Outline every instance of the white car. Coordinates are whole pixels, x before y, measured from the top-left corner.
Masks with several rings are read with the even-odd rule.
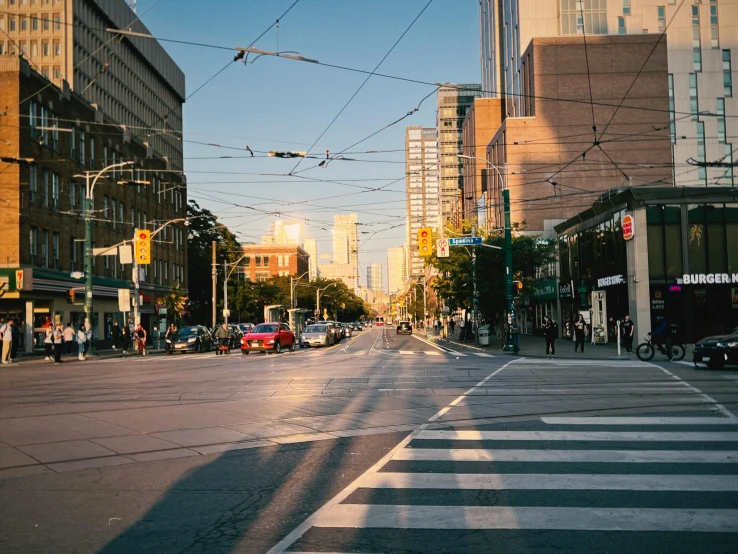
[[[302,333],[300,339],[300,347],[308,347],[312,346],[316,347],[323,346],[332,346],[336,342],[334,334],[328,325],[321,323],[308,325]]]

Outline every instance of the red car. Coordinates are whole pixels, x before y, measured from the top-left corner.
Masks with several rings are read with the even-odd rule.
[[[245,356],[251,352],[280,353],[287,347],[293,353],[296,348],[296,340],[293,331],[285,323],[262,323],[257,325],[247,334],[242,337],[241,342],[241,351]]]

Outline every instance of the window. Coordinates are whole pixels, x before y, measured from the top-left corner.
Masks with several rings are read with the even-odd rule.
[[[696,73],[702,71],[702,65],[701,48],[693,48],[693,69]]]
[[[697,79],[697,75],[692,72],[689,76],[689,87],[690,105],[690,109],[692,120],[697,120],[698,116],[698,112]]]
[[[269,278],[269,273],[267,270],[266,272],[262,271],[257,271],[255,274],[255,278],[257,282],[263,282],[268,280]]]
[[[50,27],[49,26],[49,20],[48,16],[44,15],[43,18],[42,22],[43,24],[43,31],[48,31]]]
[[[725,100],[722,98],[718,98],[716,103],[717,107],[717,131],[718,141],[722,143],[726,143],[726,131],[725,108]]]
[[[22,31],[26,31],[27,29],[27,21],[26,17],[22,16],[20,16],[20,30]]]
[[[705,162],[705,137],[704,122],[698,121],[697,124],[697,156],[699,161]],[[706,167],[699,167],[698,170],[699,179],[703,181],[705,185],[707,184],[706,179],[707,181]]]
[[[103,213],[104,225],[107,229],[109,226],[109,200],[108,196],[104,196],[103,201]]]
[[[666,29],[666,25],[665,6],[658,6],[657,8],[658,30],[663,33]]]
[[[15,17],[11,16],[10,18],[9,16],[9,30],[11,31],[15,31],[16,29],[16,21]]]
[[[670,131],[672,143],[676,142],[675,115],[674,87],[673,74],[668,74],[669,103],[670,117]]]
[[[70,255],[70,262],[72,270],[76,270],[78,261],[77,250],[77,243],[75,237],[71,236],[69,241]]]
[[[30,227],[30,237],[29,235],[30,242],[30,248],[31,264],[35,266],[36,260],[37,262],[36,258],[38,254],[38,229],[34,227]]]
[[[59,139],[59,118],[57,114],[52,114],[51,119],[51,126],[53,127],[52,136],[52,142],[53,146],[56,151],[60,151],[59,146],[60,146]]]
[[[29,168],[29,182],[30,202],[34,204],[38,203],[38,198],[37,167],[35,164],[31,164]]]
[[[122,229],[124,222],[124,204],[121,200],[118,206],[119,215],[118,216],[118,221],[120,222],[120,226]],[[132,234],[133,230],[131,230]]]
[[[84,131],[79,131],[79,160],[80,165],[85,165],[85,151],[86,139]]]
[[[618,17],[618,33],[619,35],[623,35],[627,34],[625,22],[625,18],[623,17]]]
[[[70,157],[72,160],[76,160],[76,156],[77,134],[76,127],[72,127],[70,134]]]
[[[722,53],[723,80],[724,92],[724,97],[732,97],[732,86],[731,63],[731,54],[730,50],[723,50]]]
[[[89,146],[90,146],[89,150],[88,165],[91,169],[94,169],[95,165],[95,141],[93,136],[91,136]]]
[[[60,237],[59,233],[55,232],[54,231],[52,239],[52,263],[51,267],[54,269],[59,269],[60,245]]]
[[[104,144],[103,149],[103,163],[102,168],[108,167],[108,146]]]
[[[70,183],[69,189],[70,199],[70,208],[73,209],[76,207],[76,196],[77,184],[75,183]]]
[[[699,6],[697,5],[693,5],[691,6],[692,14],[692,25],[695,26],[699,26]]]
[[[61,55],[61,46],[60,41],[54,41],[53,46],[53,53],[54,57],[60,57]]]
[[[48,267],[49,257],[49,230],[42,230],[41,247],[41,257],[40,264],[42,268]]]
[[[50,55],[50,46],[48,42],[42,42],[42,56],[45,57],[49,57]]]
[[[52,209],[58,211],[60,208],[60,175],[57,173],[52,173]]]
[[[46,208],[50,207],[49,206],[49,173],[47,169],[43,169],[42,172],[41,195],[41,205]]]
[[[54,14],[53,18],[54,24],[54,29],[56,30],[60,30],[61,28],[61,19],[59,14]]]
[[[31,27],[32,31],[37,31],[38,29],[38,18],[35,16],[31,16]]]

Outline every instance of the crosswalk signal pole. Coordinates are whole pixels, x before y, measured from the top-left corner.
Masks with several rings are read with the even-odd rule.
[[[505,233],[504,237],[505,263],[505,291],[507,324],[506,343],[503,351],[514,352],[514,347],[511,334],[511,321],[515,314],[513,302],[513,282],[512,249],[511,224],[509,189],[505,187],[502,191],[504,210],[504,215]]]

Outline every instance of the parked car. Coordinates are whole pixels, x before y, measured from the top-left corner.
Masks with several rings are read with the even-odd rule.
[[[343,334],[337,322],[330,320],[320,322],[328,326],[331,331],[334,335],[336,343],[341,342],[339,341],[343,338]]]
[[[230,338],[229,346],[231,350],[232,349],[238,348],[241,343],[241,339],[243,335],[243,333],[237,325],[229,324],[228,327]],[[216,332],[220,325],[210,330],[211,336],[212,336],[213,348],[218,348],[218,341],[215,337]]]
[[[336,341],[335,336],[331,329],[325,324],[320,323],[309,325],[304,329],[300,338],[300,347],[319,346],[330,346],[334,345]]]
[[[269,352],[280,353],[286,348],[293,352],[296,350],[296,338],[293,332],[286,323],[263,323],[255,326],[249,334],[243,336],[241,340],[241,353],[246,355],[252,352]]]
[[[354,328],[348,323],[342,323],[340,324],[343,330],[343,336],[346,337],[351,337],[353,333]]]
[[[236,324],[236,325],[240,330],[243,336],[244,335],[248,333],[253,329],[255,325],[252,323],[238,323],[240,324]]]
[[[693,352],[693,362],[696,368],[698,363],[704,363],[711,369],[721,369],[726,365],[738,365],[738,326],[729,334],[711,336],[700,339],[695,345]]]
[[[401,334],[405,334],[412,335],[412,326],[409,321],[402,321],[398,324],[396,334],[400,335]]]
[[[171,338],[166,340],[170,342],[167,345],[167,353],[171,355],[174,352],[198,352],[211,351],[213,347],[212,344],[212,336],[209,330],[203,326],[189,326],[178,329]]]

